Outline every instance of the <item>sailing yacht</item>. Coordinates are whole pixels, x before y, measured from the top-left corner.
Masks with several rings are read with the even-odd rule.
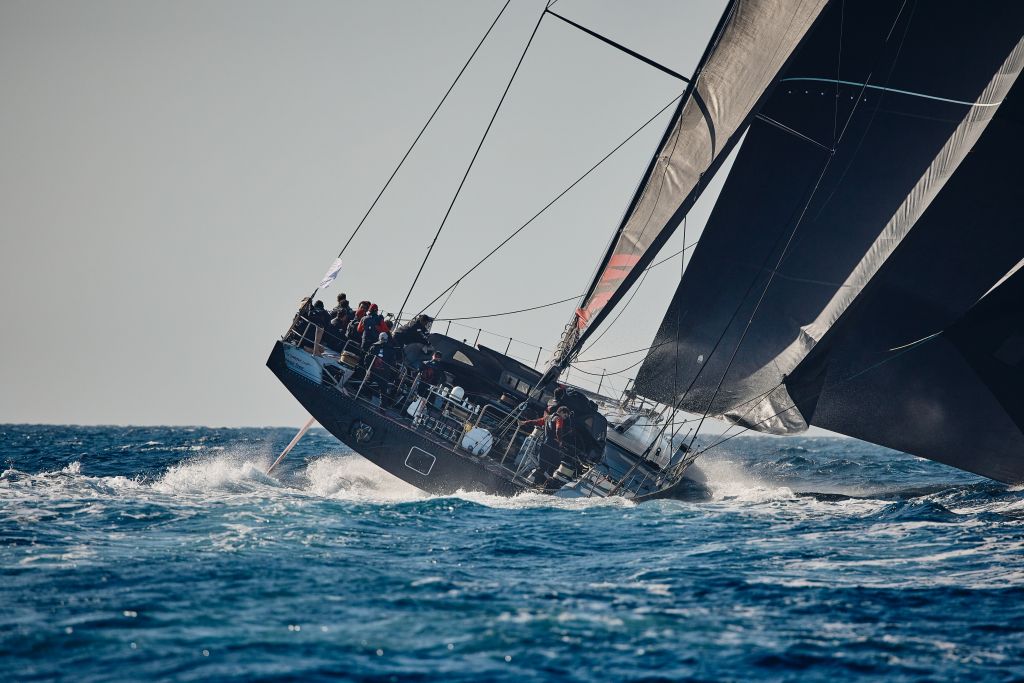
[[[626,496],[637,500],[676,495],[685,489],[687,468],[702,454],[746,430],[792,435],[815,425],[1006,482],[1024,482],[1024,272],[1024,232],[1017,226],[1024,209],[1016,166],[1024,151],[1024,111],[1018,77],[1024,62],[1024,4],[1000,2],[957,3],[902,0],[731,0],[694,71],[685,89],[627,209],[543,374],[500,352],[433,333],[428,343],[442,353],[443,376],[426,380],[413,363],[385,367],[365,361],[357,344],[325,344],[324,329],[302,311],[272,351],[267,365],[313,417],[340,440],[386,470],[431,493],[477,490],[504,495],[533,491],[566,496]],[[574,390],[572,443],[555,442],[527,419],[541,420],[564,373],[650,265],[733,150],[737,159],[629,392],[616,399]],[[695,442],[706,418],[723,417],[741,430],[704,446]],[[539,18],[566,22],[656,68],[672,71],[546,8]],[[697,416],[692,434],[680,438],[681,411]]]

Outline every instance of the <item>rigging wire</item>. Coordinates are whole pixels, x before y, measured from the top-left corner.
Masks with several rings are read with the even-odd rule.
[[[469,316],[463,316],[446,318],[434,317],[435,322],[445,322],[491,318],[500,317],[532,311],[554,306],[578,299],[581,295],[575,295],[555,301],[531,307],[498,313]],[[694,244],[689,245],[660,261],[653,264],[646,269],[645,272],[661,265],[696,245]],[[448,297],[442,305],[442,309],[447,302],[458,283],[450,288]],[[589,362],[587,361],[577,361],[580,362]]]
[[[623,140],[572,183],[563,190],[533,216],[510,234],[448,287],[420,309],[420,313],[424,312],[464,279],[472,273],[498,251],[518,235],[535,220],[625,145],[674,104],[682,95],[676,96],[638,128]]]
[[[456,290],[458,288],[453,288],[445,299],[442,303],[438,310],[437,314],[439,315],[443,309],[447,304]]]
[[[460,79],[512,0],[507,0],[501,9],[439,102],[401,159],[398,164],[373,201],[339,252],[338,259],[342,256],[357,234],[419,141]]]
[[[655,344],[647,347],[603,357],[583,360],[574,361],[574,364],[588,362],[593,362],[617,358],[642,352],[650,351],[673,342],[669,341],[664,341],[659,344]]]
[[[469,320],[499,317],[537,310],[565,303],[577,299],[579,295],[575,295],[557,301],[531,307],[499,313],[473,316],[466,316],[447,318],[434,318],[436,322]],[[455,288],[450,289],[453,293]]]
[[[502,95],[492,115],[451,201],[433,238],[406,295],[398,314],[397,320],[401,320],[401,316],[438,239],[465,184],[478,156],[517,75],[547,11],[546,6],[538,18],[536,23],[513,71],[506,85]]]
[[[625,373],[644,362],[644,358],[620,370],[613,372],[607,372],[597,373],[584,370],[573,364],[571,367],[575,370],[583,374],[593,376],[600,376],[609,377]]]

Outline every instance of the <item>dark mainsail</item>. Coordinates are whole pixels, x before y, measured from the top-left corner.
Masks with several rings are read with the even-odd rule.
[[[1024,78],[1013,87],[980,140],[907,237],[902,241],[853,303],[785,382],[802,415],[812,424],[922,456],[1006,482],[1024,482],[1024,269],[1024,230],[1020,229],[1024,205],[1017,168],[1024,153]]]
[[[603,318],[607,311],[627,292],[685,216],[717,168],[742,135],[753,112],[828,0],[735,0],[729,4],[686,93],[669,124],[664,137],[573,321],[567,352],[570,356]]]
[[[781,81],[753,124],[636,381],[637,393],[685,410],[720,415],[761,430],[783,433],[805,429],[808,419],[793,404],[785,380],[846,311],[915,226],[977,142],[1021,71],[1024,4],[993,2],[971,4],[866,0],[831,3],[782,75]]]

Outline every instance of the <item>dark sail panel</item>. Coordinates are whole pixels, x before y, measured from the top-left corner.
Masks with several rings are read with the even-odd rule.
[[[978,140],[1020,71],[1024,4],[992,2],[965,8],[947,3],[904,3],[875,0],[831,4],[786,70],[780,83],[752,127],[637,379],[639,394],[686,410],[716,414],[767,431],[783,433],[807,427],[782,383],[851,303],[908,234]]]
[[[945,188],[853,304],[785,382],[802,415],[812,424],[1007,482],[1024,481],[1024,290],[1024,232],[1019,227],[1024,208],[1018,166],[1024,154],[1024,82],[1016,83],[982,137]]]
[[[577,312],[572,337],[576,347],[628,290],[683,219],[715,171],[739,139],[753,111],[820,12],[827,0],[735,0],[728,8],[697,70],[697,77],[680,104],[586,296]]]

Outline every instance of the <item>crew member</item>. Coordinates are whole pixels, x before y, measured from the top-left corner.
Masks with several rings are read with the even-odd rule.
[[[415,343],[424,344],[428,344],[429,340],[428,335],[433,319],[425,314],[420,314],[398,328],[394,335],[395,344],[400,347]]]
[[[553,414],[532,420],[520,420],[519,425],[528,425],[543,426],[545,431],[545,441],[539,452],[539,465],[533,474],[533,479],[535,483],[546,485],[563,459],[563,455],[571,455],[574,435],[571,411],[565,406],[559,406]]]
[[[438,384],[444,380],[444,371],[441,365],[442,357],[440,352],[435,351],[430,359],[422,363],[419,372],[419,381],[417,387],[417,393],[420,397],[427,398],[429,395],[429,386]]]
[[[429,384],[438,384],[444,377],[444,371],[441,365],[442,355],[440,352],[434,351],[430,359],[422,364],[420,371],[421,380]]]
[[[337,296],[337,304],[330,312],[332,316],[332,324],[336,327],[344,330],[348,323],[353,317],[354,313],[348,302],[346,294],[342,293]]]
[[[383,321],[382,317],[378,312],[378,308],[376,304],[371,304],[365,316],[362,317],[358,325],[358,332],[362,335],[361,340],[362,349],[365,349],[372,345],[374,339],[378,339],[379,334],[387,331],[379,329]]]
[[[331,316],[325,309],[323,302],[321,300],[317,300],[313,306],[310,315],[310,321],[314,324],[325,329],[329,326]]]
[[[545,442],[550,445],[563,450],[568,449],[572,444],[573,427],[571,411],[565,406],[559,406],[554,413],[531,420],[519,420],[520,426],[532,425],[537,426],[543,426],[545,430]]]

